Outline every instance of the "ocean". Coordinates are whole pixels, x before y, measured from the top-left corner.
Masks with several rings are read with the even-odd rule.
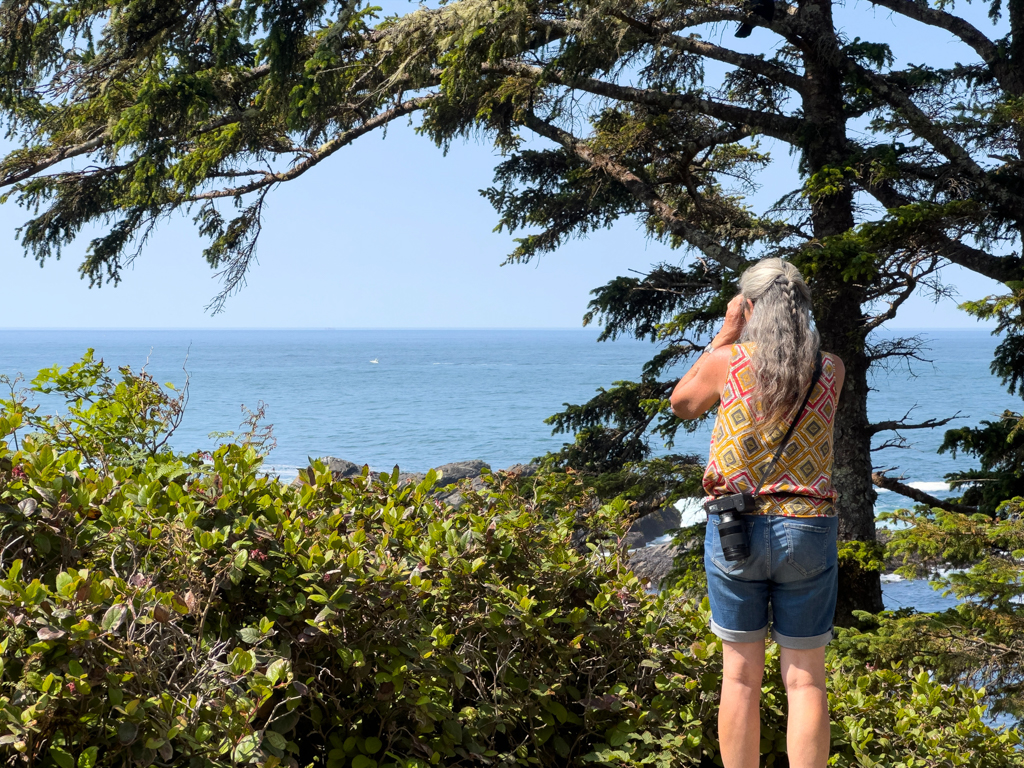
[[[592,330],[38,330],[0,331],[0,372],[31,379],[40,368],[73,363],[90,347],[111,366],[146,367],[159,381],[190,386],[184,422],[171,442],[179,450],[210,449],[219,442],[209,434],[239,429],[242,408],[264,403],[278,443],[268,462],[270,470],[288,479],[313,456],[333,456],[368,465],[374,470],[420,471],[451,461],[483,459],[496,469],[524,462],[559,448],[568,437],[554,434],[544,420],[568,403],[581,403],[617,380],[635,380],[656,346],[627,338],[598,344]],[[916,333],[926,343],[919,362],[874,373],[868,410],[873,420],[897,420],[907,415],[910,423],[958,415],[949,426],[973,425],[1009,409],[1020,410],[1020,399],[1010,396],[988,370],[997,339],[984,330],[927,330]],[[905,431],[910,447],[877,450],[874,464],[939,497],[949,495],[944,474],[975,465],[968,457],[936,454],[945,429]],[[889,580],[885,585],[886,607],[914,606],[932,611],[952,603],[921,581]],[[681,432],[673,451],[706,457],[711,422],[693,433]],[[906,504],[896,493],[880,492],[877,507],[880,512]],[[54,401],[41,398],[43,411],[56,408]],[[656,453],[669,450],[656,443]]]

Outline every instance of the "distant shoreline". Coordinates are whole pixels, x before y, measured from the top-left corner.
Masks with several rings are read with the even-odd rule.
[[[582,327],[578,326],[556,327],[541,326],[535,327],[409,327],[405,326],[389,327],[334,327],[312,326],[287,327],[235,326],[222,327],[212,326],[151,327],[143,326],[119,327],[75,327],[65,326],[43,327],[0,327],[0,332],[62,332],[79,333],[102,332],[342,332],[456,332],[568,332],[597,335],[601,333],[600,327]],[[995,327],[995,322],[987,327],[980,322],[973,326],[887,327],[880,331],[900,334],[937,332],[948,333],[976,333],[990,335]]]

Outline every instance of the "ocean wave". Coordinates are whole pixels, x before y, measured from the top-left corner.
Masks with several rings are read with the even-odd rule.
[[[673,505],[680,511],[681,519],[680,527],[685,527],[694,525],[704,521],[703,498],[686,498],[678,501]],[[898,494],[894,494],[886,500],[880,499],[875,508],[876,513],[885,512],[890,512],[898,508],[912,506],[914,502]],[[948,483],[941,481],[917,481],[907,484],[911,487],[925,492],[950,494]],[[887,489],[876,488],[878,495],[893,493]]]
[[[703,498],[685,498],[677,501],[674,505],[676,509],[680,511],[680,527],[687,527],[706,521],[706,514],[703,508]]]
[[[915,481],[905,484],[910,487],[919,490],[927,492],[942,491],[949,491],[949,486],[947,482],[943,481]],[[893,492],[888,489],[878,488],[876,492],[880,494]]]
[[[296,466],[278,465],[264,465],[262,469],[264,470],[264,474],[271,475],[277,475],[282,481],[289,481],[295,479],[300,471],[300,467]]]

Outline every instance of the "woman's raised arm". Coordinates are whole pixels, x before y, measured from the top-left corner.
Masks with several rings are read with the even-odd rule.
[[[739,294],[729,303],[723,327],[711,343],[712,351],[703,353],[677,384],[670,397],[671,406],[674,414],[681,419],[696,419],[717,403],[728,376],[732,352],[731,347],[739,338],[745,322],[745,313],[749,306]]]

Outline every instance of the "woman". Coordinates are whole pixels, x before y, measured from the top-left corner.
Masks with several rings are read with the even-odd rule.
[[[774,257],[746,269],[739,282],[740,294],[729,303],[723,328],[673,390],[671,408],[680,419],[693,419],[719,404],[703,486],[711,499],[752,492],[765,474],[754,512],[741,514],[750,554],[739,560],[725,559],[718,531],[720,515],[709,513],[704,555],[714,633],[723,640],[723,680],[719,716],[719,737],[724,768],[757,768],[759,761],[759,702],[771,605],[772,637],[781,647],[781,666],[789,703],[787,746],[790,768],[822,768],[827,762],[830,739],[825,676],[825,647],[831,638],[837,591],[835,492],[831,482],[833,420],[845,373],[842,361],[834,355],[819,353],[819,337],[812,325],[810,292],[797,268]],[[776,465],[770,463],[794,418],[797,423]],[[810,389],[819,359],[820,373]]]

